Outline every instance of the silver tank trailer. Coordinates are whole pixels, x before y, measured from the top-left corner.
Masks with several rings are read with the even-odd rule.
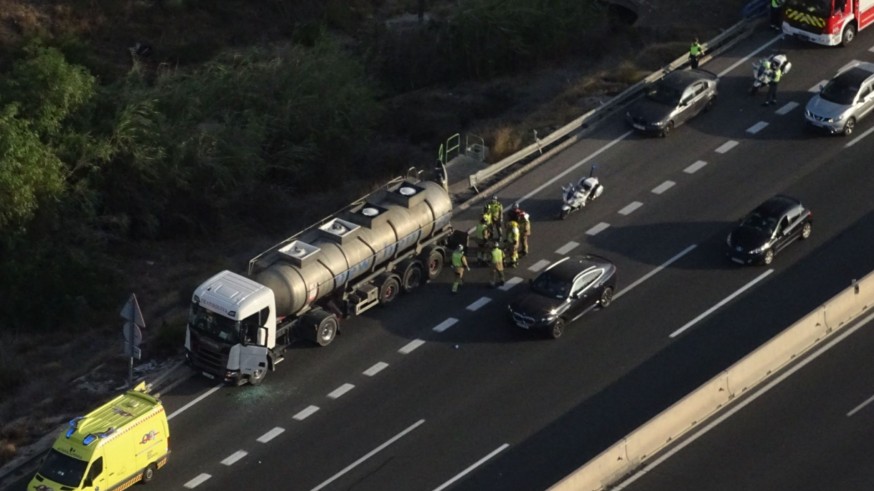
[[[251,261],[249,271],[256,281],[270,288],[275,293],[277,316],[296,315],[313,303],[365,274],[446,228],[451,217],[452,203],[447,191],[438,183],[427,181],[415,182],[404,181],[376,192],[357,202],[322,222],[282,242]]]

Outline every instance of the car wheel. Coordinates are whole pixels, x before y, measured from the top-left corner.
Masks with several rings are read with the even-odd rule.
[[[154,477],[157,467],[155,463],[151,463],[143,470],[141,482],[144,483],[148,483],[152,481]]]
[[[673,121],[669,121],[662,130],[660,134],[660,136],[664,138],[665,137],[671,132],[674,127],[674,125]]]
[[[608,286],[609,287],[605,287],[601,294],[599,301],[600,308],[605,308],[609,307],[612,303],[614,293],[613,288]]]
[[[558,318],[551,327],[549,331],[549,334],[552,339],[556,339],[560,338],[563,334],[565,327],[565,322],[562,318]]]
[[[850,117],[847,121],[844,126],[842,133],[843,136],[847,136],[851,135],[854,129],[855,123],[855,118]]]
[[[705,106],[704,111],[706,112],[712,109],[715,104],[717,96],[712,96],[708,101]]]
[[[801,234],[801,238],[802,240],[807,239],[811,235],[812,229],[812,224],[809,222],[805,222],[802,227]]]
[[[847,25],[844,30],[842,34],[841,43],[842,46],[846,46],[850,44],[855,38],[856,32],[856,25],[852,24]]]
[[[765,265],[769,265],[772,263],[774,258],[774,254],[773,250],[768,249],[765,253],[765,254],[763,258],[763,262]]]

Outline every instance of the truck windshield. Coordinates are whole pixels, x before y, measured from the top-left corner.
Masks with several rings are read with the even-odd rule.
[[[240,322],[226,317],[220,314],[214,312],[198,304],[192,303],[191,310],[189,316],[189,323],[195,331],[208,336],[230,344],[236,344],[240,343]]]
[[[785,3],[785,7],[800,11],[805,13],[822,17],[829,17],[832,12],[832,0],[787,0]]]
[[[86,470],[87,462],[68,456],[52,449],[47,456],[39,470],[39,474],[48,479],[62,485],[74,488],[79,486]]]

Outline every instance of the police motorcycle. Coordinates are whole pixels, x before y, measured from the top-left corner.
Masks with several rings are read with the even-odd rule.
[[[781,53],[774,53],[767,57],[760,58],[753,63],[753,73],[754,79],[752,84],[749,89],[749,95],[755,95],[761,87],[768,85],[770,81],[770,76],[769,72],[773,69],[779,67],[783,75],[787,74],[791,69],[792,65],[785,54]]]
[[[582,208],[600,196],[604,191],[604,187],[600,182],[598,178],[593,175],[597,166],[592,166],[589,176],[580,179],[578,183],[568,183],[568,185],[562,187],[562,206],[558,217],[563,220],[572,212]]]

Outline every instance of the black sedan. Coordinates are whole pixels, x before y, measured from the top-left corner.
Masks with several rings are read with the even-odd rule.
[[[700,69],[673,71],[648,88],[644,97],[636,101],[626,113],[626,119],[634,129],[644,133],[654,134],[664,137],[675,128],[698,114],[711,108],[715,102],[717,95],[718,76],[713,73]]]
[[[553,338],[558,338],[563,334],[566,324],[572,322],[597,306],[607,308],[612,302],[616,281],[616,266],[605,258],[593,255],[564,257],[551,265],[530,282],[530,290],[514,299],[509,306],[509,313],[515,325],[524,329],[543,331]]]
[[[791,243],[798,239],[807,239],[812,231],[812,212],[803,206],[799,200],[783,195],[777,195],[767,200],[743,218],[738,225],[727,237],[726,254],[733,261],[740,264],[771,264],[776,254]]]

